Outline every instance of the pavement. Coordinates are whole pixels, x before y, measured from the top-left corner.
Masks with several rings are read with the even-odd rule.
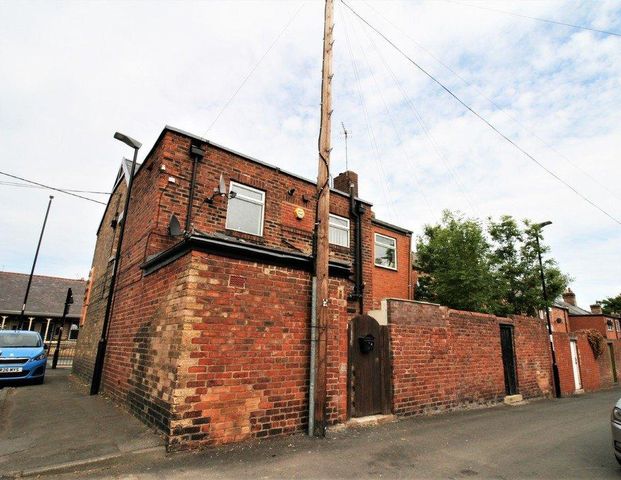
[[[102,457],[95,463],[72,465],[39,474],[37,478],[78,479],[273,479],[370,478],[523,479],[528,478],[549,479],[620,478],[621,468],[614,458],[610,433],[610,410],[621,394],[619,387],[611,390],[555,400],[534,401],[518,406],[501,405],[491,408],[450,413],[429,417],[413,417],[377,426],[331,430],[325,439],[309,438],[303,434],[195,452],[166,454],[163,448],[141,450],[108,458]],[[90,448],[99,454],[103,451],[121,451],[138,440],[132,436],[152,438],[147,430],[102,398],[82,397],[70,401],[76,406],[63,413],[63,421],[52,420],[55,414],[40,403],[46,399],[33,386],[11,392],[9,401],[13,403],[8,429],[0,430],[0,453],[10,447],[13,452],[1,457],[0,469],[22,456],[35,457],[40,454],[50,459],[50,451],[63,451],[64,458],[74,458],[76,445],[89,438]],[[42,410],[38,423],[29,421],[27,410]],[[46,388],[60,388],[52,376]],[[49,432],[55,432],[54,440],[44,441]],[[57,393],[70,397],[76,393]],[[95,403],[95,413],[88,413]]]
[[[114,405],[108,400],[100,396],[90,396],[78,391],[69,380],[69,369],[48,369],[44,385],[22,385],[0,389],[0,478],[21,475],[31,475],[53,471],[58,468],[69,468],[93,462],[120,458],[124,456],[130,457],[136,454],[157,451],[164,452],[164,440],[135,418]]]

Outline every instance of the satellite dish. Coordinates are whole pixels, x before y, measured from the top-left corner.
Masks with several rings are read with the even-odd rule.
[[[221,194],[226,195],[226,187],[223,174],[221,172],[218,189],[218,193]]]
[[[183,232],[180,225],[179,221],[175,214],[172,214],[170,219],[168,228],[169,232],[170,235],[174,237],[181,235]]]

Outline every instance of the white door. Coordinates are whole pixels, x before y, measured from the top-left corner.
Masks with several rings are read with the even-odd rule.
[[[575,340],[571,340],[570,345],[572,361],[573,371],[575,383],[575,390],[582,390],[582,385],[578,357],[577,347],[577,343]]]

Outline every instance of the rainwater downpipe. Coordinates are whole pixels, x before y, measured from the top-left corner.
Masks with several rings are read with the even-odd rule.
[[[310,353],[310,366],[309,389],[308,432],[309,437],[314,435],[314,405],[315,383],[315,368],[316,356],[317,334],[317,322],[315,305],[317,292],[317,285],[316,278],[314,275],[312,278],[311,302],[311,306]]]
[[[354,192],[354,185],[350,184],[350,209],[351,213],[354,217],[355,239],[355,248],[354,277],[355,285],[353,295],[358,301],[359,314],[364,314],[363,295],[362,272],[362,249],[361,214],[360,202],[355,199]]]
[[[192,172],[186,217],[185,227],[185,231],[186,235],[190,235],[190,230],[192,227],[192,210],[195,193],[195,189],[197,169],[198,164],[205,154],[205,152],[200,146],[192,144],[190,150],[193,161]]]

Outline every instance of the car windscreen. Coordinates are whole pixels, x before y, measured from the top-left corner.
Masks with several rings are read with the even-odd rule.
[[[26,333],[0,333],[0,348],[17,348],[40,347],[41,343],[40,336]]]

